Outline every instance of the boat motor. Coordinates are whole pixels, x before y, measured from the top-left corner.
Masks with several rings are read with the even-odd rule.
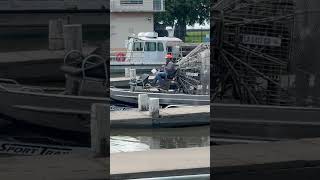
[[[149,80],[149,74],[142,74],[138,79],[134,79],[129,82],[130,88],[131,91],[140,90],[142,90],[148,88],[150,83]]]

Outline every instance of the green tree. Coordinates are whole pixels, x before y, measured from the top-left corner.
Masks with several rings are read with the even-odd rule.
[[[183,40],[185,40],[186,33],[186,29],[187,25],[193,25],[196,23],[203,24],[210,19],[210,0],[165,0],[165,12],[157,13],[155,16],[156,27],[157,27],[157,23],[162,22],[166,26],[173,26],[175,21],[177,22],[175,28],[175,36]]]

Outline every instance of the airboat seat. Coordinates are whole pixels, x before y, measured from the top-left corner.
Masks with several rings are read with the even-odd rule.
[[[172,74],[168,74],[166,80],[173,80],[176,76],[178,70],[176,69]]]
[[[139,80],[138,85],[143,85],[143,86],[148,83],[149,83],[149,74],[142,74],[139,79],[138,82]]]
[[[165,81],[161,84],[160,85],[160,89],[163,90],[167,91],[168,90],[172,88],[175,88],[177,85],[174,79],[176,77],[178,69],[174,69],[176,70],[171,74],[167,74],[166,78],[164,79]]]

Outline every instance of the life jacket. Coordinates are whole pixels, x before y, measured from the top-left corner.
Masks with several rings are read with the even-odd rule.
[[[125,60],[125,54],[121,52],[118,52],[116,55],[116,61],[120,62],[124,62]]]

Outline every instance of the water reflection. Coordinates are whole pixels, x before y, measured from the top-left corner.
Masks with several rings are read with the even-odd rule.
[[[142,143],[139,139],[133,137],[125,136],[113,136],[111,137],[110,138],[110,153],[126,152],[139,151],[145,151],[150,149],[150,146],[147,144]]]
[[[202,127],[179,128],[163,129],[151,129],[147,130],[143,129],[123,129],[111,130],[110,145],[111,143],[110,152],[112,153],[125,152],[142,151],[146,151],[152,149],[171,149],[180,148],[201,147],[210,146],[209,126],[204,126]]]

